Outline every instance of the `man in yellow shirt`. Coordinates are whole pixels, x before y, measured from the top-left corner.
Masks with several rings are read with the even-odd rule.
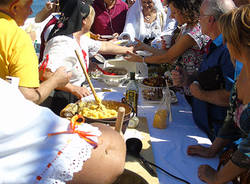
[[[40,84],[39,82],[38,61],[32,42],[30,38],[19,26],[23,26],[25,21],[32,12],[31,5],[33,1],[31,0],[1,0],[0,3],[0,70],[0,78],[6,79],[6,76],[18,77],[20,80],[19,84],[19,88],[23,95],[28,99],[38,104],[42,103],[49,95],[53,89],[65,86],[69,81],[71,74],[66,72],[64,67],[59,68],[50,79],[45,81]]]

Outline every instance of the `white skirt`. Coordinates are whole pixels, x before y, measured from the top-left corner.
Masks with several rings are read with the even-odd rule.
[[[76,134],[61,134],[52,136],[48,136],[49,133],[55,133],[69,130],[69,121],[56,115],[50,110],[47,108],[39,106],[25,99],[19,91],[18,89],[14,89],[5,82],[0,79],[0,99],[1,103],[0,110],[0,184],[5,183],[9,184],[14,183],[18,184],[37,183],[44,183],[48,184],[57,183],[64,183],[73,179],[73,173],[81,171],[85,161],[91,157],[91,152],[94,147]],[[80,130],[87,132],[95,136],[88,137],[96,143],[101,133],[98,128],[85,123],[82,123]]]

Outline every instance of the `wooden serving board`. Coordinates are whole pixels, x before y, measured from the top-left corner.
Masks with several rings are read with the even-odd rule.
[[[136,128],[136,130],[138,130],[142,136],[142,139],[143,147],[140,153],[145,159],[153,163],[155,163],[150,139],[149,130],[148,132],[147,118],[145,117],[138,117],[139,119],[139,124]],[[137,158],[133,157],[134,156],[127,155],[126,159],[125,168],[134,172],[141,176],[150,184],[159,184],[159,182],[158,177],[154,177],[150,175],[138,161]],[[129,128],[126,129],[129,131]],[[154,167],[153,167],[155,171],[156,171]]]

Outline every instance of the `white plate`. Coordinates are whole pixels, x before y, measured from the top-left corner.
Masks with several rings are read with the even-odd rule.
[[[95,59],[102,63],[105,63],[106,59],[100,54],[96,54],[94,57]]]
[[[129,40],[116,40],[118,41],[114,41],[113,43],[119,45],[127,45],[129,42]]]
[[[115,37],[112,35],[101,35],[100,38],[105,39],[113,39]]]
[[[131,71],[132,72],[136,72],[136,62],[131,62],[124,60],[126,59],[120,58],[116,58],[118,59],[112,59],[106,60],[104,64],[104,68],[107,67],[116,67],[123,68],[127,69],[129,75]]]
[[[146,56],[151,56],[153,54],[151,52],[145,51],[141,51],[139,50],[135,52],[137,53],[137,54],[141,56],[148,57]]]

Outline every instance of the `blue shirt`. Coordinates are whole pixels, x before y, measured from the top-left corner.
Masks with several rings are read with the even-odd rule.
[[[222,35],[219,35],[211,44],[208,51],[208,54],[204,54],[204,57],[199,69],[199,73],[200,72],[207,70],[208,68],[220,65],[225,81],[225,89],[229,91],[231,90],[233,83],[227,78],[233,79],[234,77],[234,67],[231,61],[230,55],[228,50],[226,46],[223,43]],[[227,108],[208,103],[204,101],[202,101],[194,97],[193,96],[192,102],[193,118],[198,127],[208,134],[209,134],[212,126],[215,130],[215,134],[216,136],[218,131],[221,126],[222,126],[224,119],[226,115]]]

